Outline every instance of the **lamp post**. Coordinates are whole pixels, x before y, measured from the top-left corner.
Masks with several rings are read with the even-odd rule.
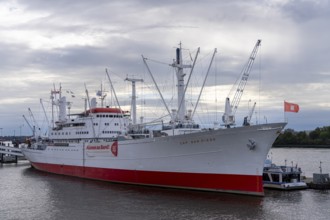
[[[22,135],[22,127],[25,125],[23,124],[19,126],[20,132],[20,138]]]

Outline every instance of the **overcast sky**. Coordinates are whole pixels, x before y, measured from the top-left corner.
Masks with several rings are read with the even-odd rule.
[[[156,91],[151,97],[149,90],[154,88],[140,55],[160,62],[150,62],[150,67],[162,91],[172,91],[174,86],[170,87],[166,84],[174,81],[170,67],[161,63],[170,64],[175,57],[175,49],[181,41],[187,55],[194,58],[197,47],[201,48],[200,60],[197,66],[192,87],[200,87],[214,49],[217,48],[218,52],[204,91],[201,102],[204,106],[199,107],[201,114],[196,118],[205,118],[205,113],[218,112],[220,118],[223,112],[224,101],[248,58],[257,40],[261,39],[262,43],[236,117],[241,118],[246,115],[252,102],[257,101],[257,106],[253,121],[258,123],[284,121],[283,100],[300,104],[300,113],[288,113],[284,116],[288,119],[287,128],[298,130],[308,130],[330,125],[329,83],[330,79],[330,6],[328,0],[254,0],[156,1],[150,0],[140,1],[128,0],[124,1],[90,0],[71,1],[67,0],[48,1],[40,0],[8,0],[0,2],[0,92],[0,126],[3,135],[31,134],[22,114],[32,121],[27,108],[31,109],[40,127],[45,118],[40,103],[40,97],[46,110],[49,110],[49,102],[50,90],[61,83],[64,91],[70,90],[74,92],[75,98],[68,96],[73,103],[71,111],[83,111],[84,83],[93,96],[102,82],[109,92],[109,88],[104,69],[107,67],[123,107],[129,108],[130,84],[124,81],[125,77],[145,78],[145,82],[138,87],[139,104],[144,103],[138,112],[146,117],[157,117],[147,109],[153,109],[153,105],[161,106]],[[174,93],[170,92],[166,98],[170,103]],[[196,92],[191,91],[191,102],[196,98]]]

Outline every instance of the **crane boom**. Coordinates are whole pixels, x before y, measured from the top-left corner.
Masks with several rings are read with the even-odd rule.
[[[233,99],[231,105],[229,99],[230,98],[226,98],[226,103],[225,112],[223,116],[223,120],[225,127],[229,127],[235,123],[235,117],[234,117],[238,107],[245,88],[247,82],[249,77],[250,72],[254,63],[261,41],[259,38],[249,58],[247,63],[244,67],[241,73],[241,78],[239,82]],[[229,107],[228,105],[230,105],[230,109]]]
[[[256,106],[256,102],[255,101],[250,111],[249,112],[248,116],[244,117],[243,126],[249,126],[250,124],[250,122],[252,118],[252,116],[254,112]]]
[[[24,114],[23,117],[27,124],[30,128],[33,133],[33,137],[34,136],[35,128],[34,130],[34,126],[33,128],[27,119],[26,118]]]

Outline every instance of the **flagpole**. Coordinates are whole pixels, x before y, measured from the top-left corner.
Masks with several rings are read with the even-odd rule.
[[[283,103],[284,107],[283,105],[284,109],[283,110],[284,122],[288,122],[286,121],[286,117],[285,104],[285,99]]]
[[[291,112],[298,113],[299,111],[299,105],[294,103],[292,103],[286,102],[284,99],[284,121],[287,122],[288,122],[288,118],[286,116],[286,112]]]

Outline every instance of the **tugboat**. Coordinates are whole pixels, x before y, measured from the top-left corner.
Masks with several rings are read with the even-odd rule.
[[[309,183],[308,184],[309,187],[313,189],[320,189],[318,190],[330,189],[330,182],[329,173],[322,173],[322,162],[320,162],[320,173],[313,173],[313,180]]]
[[[295,166],[278,166],[273,163],[271,159],[266,159],[264,168],[263,173],[263,184],[264,188],[270,188],[282,190],[289,190],[304,189],[308,188],[307,184],[305,182],[301,181],[301,176],[302,172],[300,167]]]

